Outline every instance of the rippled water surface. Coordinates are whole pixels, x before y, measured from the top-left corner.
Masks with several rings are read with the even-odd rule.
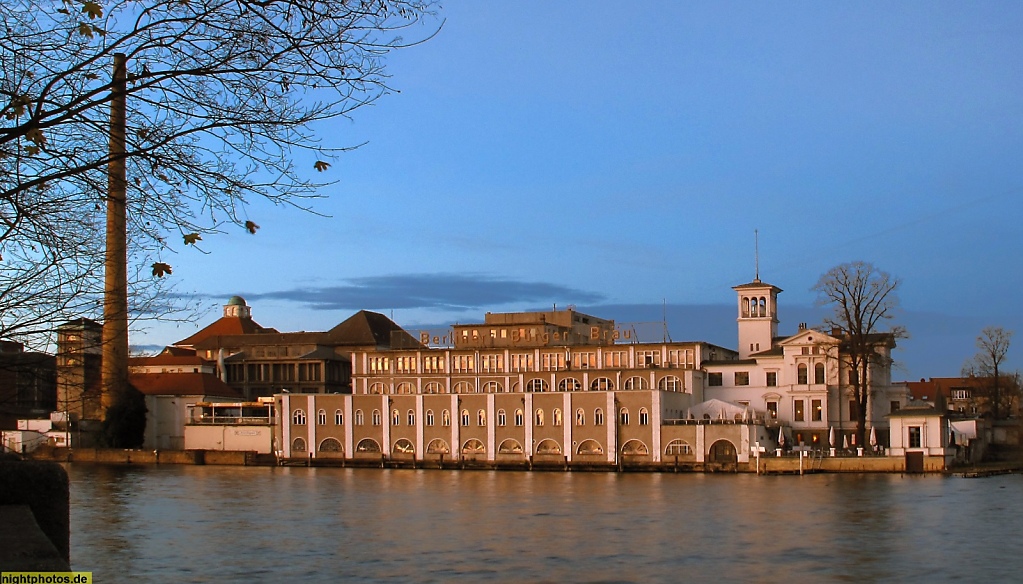
[[[759,477],[746,475],[570,473],[175,466],[111,466],[70,464],[72,509],[72,564],[75,570],[93,571],[96,582],[203,582],[478,581],[505,582],[848,581],[1019,581],[1023,576],[1023,475],[976,479],[882,475],[824,475]]]

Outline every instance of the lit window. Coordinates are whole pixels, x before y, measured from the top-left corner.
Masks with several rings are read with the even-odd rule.
[[[477,422],[478,426],[482,427],[486,427],[486,410],[480,409],[477,413]]]
[[[811,400],[811,416],[813,421],[822,421],[823,410],[822,409],[822,400],[818,399]]]
[[[400,415],[399,411],[396,409],[392,411],[392,421],[391,419],[392,426],[399,426],[400,424]]]
[[[553,426],[559,427],[562,426],[562,413],[559,408],[555,408],[552,413],[552,420]]]
[[[794,420],[800,422],[805,421],[805,417],[804,408],[805,403],[804,400],[794,400]]]
[[[506,426],[506,413],[504,409],[500,409],[497,414],[498,426],[502,427]]]
[[[539,427],[544,425],[544,415],[542,409],[537,409],[535,413],[535,425]]]
[[[524,412],[520,409],[516,409],[514,415],[514,420],[515,426],[520,427],[524,425]]]
[[[442,426],[446,427],[451,425],[451,420],[449,411],[446,409],[442,411]]]
[[[464,408],[461,412],[461,424],[463,427],[468,426],[470,422],[469,411]]]
[[[576,412],[576,426],[585,426],[585,414],[584,410],[580,408]]]

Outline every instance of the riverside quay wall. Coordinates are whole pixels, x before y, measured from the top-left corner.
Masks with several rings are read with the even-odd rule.
[[[34,460],[108,464],[179,464],[202,465],[345,467],[468,470],[603,471],[608,472],[742,472],[766,474],[835,473],[907,473],[907,463],[905,457],[877,456],[802,457],[789,454],[783,456],[765,455],[758,460],[754,457],[747,463],[686,462],[675,460],[665,460],[658,463],[634,463],[624,460],[616,464],[581,463],[554,456],[541,457],[519,462],[484,461],[467,458],[424,461],[394,456],[343,458],[278,458],[253,452],[208,450],[142,450],[75,448],[42,448],[31,454]],[[942,457],[924,457],[922,468],[917,467],[916,472],[938,473],[947,471]]]

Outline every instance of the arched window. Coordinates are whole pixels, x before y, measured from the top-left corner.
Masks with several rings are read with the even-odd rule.
[[[375,408],[372,412],[372,425],[376,426],[380,426],[382,423],[382,419],[381,412]]]
[[[555,408],[552,413],[552,422],[553,426],[558,427],[562,426],[562,412],[559,408]]]
[[[432,409],[427,410],[425,415],[426,417],[426,426],[434,426],[435,420],[434,413]]]
[[[766,298],[762,296],[759,300],[759,316],[764,317],[768,316]]]
[[[665,447],[665,454],[668,456],[685,456],[693,454],[693,451],[689,443],[680,439],[674,439]]]
[[[300,409],[296,409],[293,413],[292,420],[293,424],[298,425],[306,425],[306,416],[304,410]]]
[[[599,426],[604,425],[604,414],[602,408],[596,408],[594,412],[594,424]]]
[[[381,382],[377,382],[370,385],[369,392],[371,394],[383,394],[385,389],[385,385]]]
[[[507,421],[506,416],[506,411],[503,409],[499,409],[497,413],[498,426],[502,427],[506,426]]]
[[[477,425],[480,427],[486,427],[486,410],[480,409],[477,413]]]
[[[577,450],[577,454],[584,455],[600,455],[604,454],[604,448],[596,441],[588,438],[580,443]]]
[[[522,409],[516,409],[514,413],[514,422],[516,427],[520,427],[524,425],[524,414]]]
[[[662,391],[677,392],[682,390],[682,383],[680,377],[670,375],[661,378],[658,382],[658,389]]]
[[[503,392],[503,387],[501,383],[496,381],[488,381],[483,386],[483,391],[486,393],[498,393]]]
[[[438,382],[428,382],[424,387],[424,393],[429,394],[437,394],[444,393],[443,386]]]
[[[400,394],[414,394],[413,385],[409,382],[401,382],[396,386],[395,393]]]
[[[622,454],[629,456],[642,456],[649,455],[649,450],[645,443],[638,440],[628,440],[622,447]]]
[[[560,381],[558,385],[558,391],[579,391],[581,388],[581,383],[577,379],[571,378],[565,378]]]
[[[327,421],[327,415],[325,410],[319,409],[317,416],[317,420],[319,425],[326,425]]]
[[[321,452],[338,453],[343,452],[343,448],[341,444],[337,439],[333,438],[326,438],[319,444],[318,450]]]
[[[535,412],[535,426],[544,426],[544,414],[542,409],[537,409]]]
[[[377,453],[381,452],[380,445],[374,440],[369,438],[365,438],[359,442],[356,448],[356,452],[363,453]]]
[[[814,368],[815,374],[815,384],[825,384],[825,365],[822,363],[817,363]]]
[[[460,381],[455,384],[453,389],[454,393],[475,393],[475,386],[473,383],[466,381]]]
[[[344,418],[342,410],[338,409],[336,410],[335,411],[335,425],[343,425],[344,419]]]
[[[415,426],[416,422],[416,416],[415,411],[411,409],[407,411],[407,421],[409,426],[411,427]]]
[[[362,410],[358,409],[355,413],[355,424],[359,426],[364,425],[364,414]]]
[[[619,411],[620,417],[620,425],[629,425],[629,413],[627,408],[621,408],[620,413]]]
[[[585,412],[582,408],[578,408],[576,412],[576,420],[575,422],[577,426],[585,426]]]
[[[536,449],[536,454],[541,455],[558,455],[562,454],[561,446],[555,441],[551,439],[545,439],[538,443]]]
[[[398,440],[397,440],[392,448],[392,452],[396,454],[414,454],[414,447],[412,443],[407,439],[403,438]]]
[[[451,425],[451,420],[449,411],[445,408],[442,412],[442,426],[446,427]]]
[[[636,376],[628,378],[624,384],[624,390],[647,390],[647,381],[644,377]]]
[[[442,439],[433,439],[428,445],[427,449],[427,453],[432,454],[448,454],[450,451],[448,444]]]
[[[292,446],[292,451],[297,452],[306,452],[306,443],[304,439],[300,437],[293,439]]]
[[[497,452],[500,454],[523,454],[523,449],[520,443],[513,439],[507,439],[502,441]]]
[[[590,385],[590,391],[609,391],[614,389],[614,382],[610,379],[606,377],[601,377],[593,380]]]
[[[639,411],[639,425],[649,425],[649,411],[645,408],[641,408]]]
[[[750,317],[750,305],[748,297],[742,297],[740,304],[743,317]]]
[[[808,369],[806,364],[799,364],[797,367],[797,384],[808,384]]]
[[[469,412],[466,408],[461,411],[461,425],[464,427],[469,426],[470,420]]]
[[[392,421],[391,419],[392,426],[399,426],[400,424],[400,412],[396,409],[392,411]]]
[[[544,380],[539,378],[535,378],[528,381],[526,385],[526,392],[545,392],[549,391],[549,384]]]
[[[462,454],[482,454],[486,452],[485,446],[479,439],[469,439],[462,445]]]

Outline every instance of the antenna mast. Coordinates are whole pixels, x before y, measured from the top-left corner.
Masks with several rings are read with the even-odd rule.
[[[758,230],[756,229],[754,230],[755,238],[755,281],[759,282],[759,249]]]

